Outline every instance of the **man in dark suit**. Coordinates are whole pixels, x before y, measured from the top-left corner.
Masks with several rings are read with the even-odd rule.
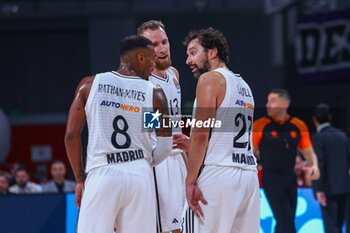
[[[313,187],[316,197],[320,204],[326,233],[342,233],[341,229],[345,219],[347,204],[350,198],[350,177],[349,173],[350,161],[350,142],[346,135],[340,130],[330,125],[331,117],[328,104],[320,104],[316,106],[313,118],[313,121],[317,129],[317,133],[314,134],[312,138],[313,146],[318,158],[320,173],[321,175],[319,180],[313,182]]]

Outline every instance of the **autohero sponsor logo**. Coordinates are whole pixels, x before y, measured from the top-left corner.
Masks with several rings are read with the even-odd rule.
[[[249,103],[245,102],[242,100],[237,99],[235,103],[235,105],[241,106],[244,107],[251,109],[254,109],[254,105]]]
[[[152,112],[147,111],[145,112],[144,113],[144,127],[145,129],[156,128],[160,128],[161,125],[164,128],[186,128],[190,127],[203,128],[221,128],[222,122],[219,120],[214,119],[216,118],[210,118],[204,121],[202,120],[198,120],[194,118],[192,119],[188,118],[183,120],[182,121],[181,116],[175,116],[165,115],[159,112],[160,111]]]
[[[100,105],[101,106],[111,107],[114,108],[126,111],[135,112],[140,112],[140,108],[139,107],[126,104],[122,104],[117,102],[105,100],[103,100]]]

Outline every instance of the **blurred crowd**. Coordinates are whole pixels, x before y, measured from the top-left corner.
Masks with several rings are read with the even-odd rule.
[[[51,163],[50,168],[50,172],[52,179],[46,182],[38,183],[34,182],[32,177],[23,163],[19,162],[14,163],[11,167],[10,172],[2,171],[0,169],[0,195],[19,194],[49,193],[57,193],[74,192],[75,186],[75,182],[70,180],[66,180],[66,175],[67,171],[65,163],[61,161],[57,160]]]

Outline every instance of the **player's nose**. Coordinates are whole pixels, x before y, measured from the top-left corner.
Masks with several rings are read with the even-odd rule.
[[[186,60],[186,64],[188,65],[192,65],[193,64],[192,61],[189,56],[188,56]]]

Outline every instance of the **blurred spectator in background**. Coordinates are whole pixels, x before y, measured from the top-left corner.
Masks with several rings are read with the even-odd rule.
[[[7,176],[4,172],[0,171],[0,196],[3,195],[11,194],[10,193],[8,189],[9,185],[9,180]]]
[[[9,190],[10,192],[18,194],[25,194],[38,193],[42,192],[42,190],[41,186],[35,183],[30,181],[30,178],[28,173],[26,169],[22,168],[20,168],[16,170],[15,175],[16,184],[10,187]]]
[[[57,193],[70,192],[74,192],[75,188],[75,182],[71,181],[65,179],[66,172],[66,168],[65,164],[61,161],[56,161],[52,162],[50,172],[52,176],[52,180],[42,185],[43,192],[48,193]]]
[[[326,233],[338,233],[342,232],[342,227],[345,219],[347,204],[350,200],[350,177],[349,173],[350,161],[350,146],[349,139],[344,132],[330,125],[331,116],[329,106],[325,104],[320,104],[316,106],[313,117],[313,121],[317,129],[317,131],[312,138],[313,145],[318,158],[320,171],[321,175],[318,181],[313,182],[313,187],[316,197],[320,204],[325,230]]]
[[[15,174],[18,169],[26,169],[26,165],[25,167],[24,163],[20,162],[16,162],[14,163],[13,163],[10,170],[11,174],[12,175],[8,178],[10,179],[9,183],[10,187],[16,184]]]
[[[319,173],[317,162],[317,158],[313,150],[308,129],[304,122],[297,118],[289,115],[287,111],[290,103],[290,96],[287,90],[281,89],[276,89],[269,92],[266,106],[267,110],[267,117],[263,117],[255,121],[253,125],[253,144],[254,154],[260,159],[262,167],[262,185],[277,223],[275,229],[275,233],[295,233],[296,231],[294,222],[297,202],[297,181],[295,171],[295,164],[297,152],[300,151],[307,161],[311,179],[318,179]]]
[[[299,152],[296,157],[294,170],[297,178],[297,183],[299,187],[306,187],[311,186],[312,181],[310,179],[310,171],[307,166],[307,163],[303,157]]]
[[[305,185],[304,178],[305,173],[304,173],[305,161],[304,163],[302,156],[298,154],[296,157],[295,161],[295,165],[294,169],[297,179],[297,185],[300,187]]]

